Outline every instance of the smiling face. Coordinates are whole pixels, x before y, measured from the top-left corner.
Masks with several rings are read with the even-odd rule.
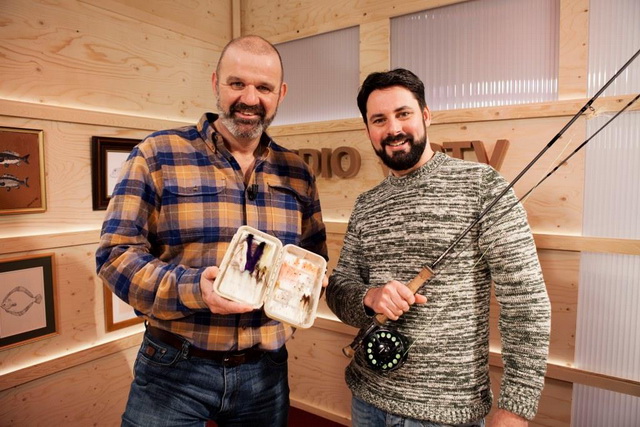
[[[217,72],[213,74],[213,83],[221,123],[237,140],[257,140],[268,127],[274,118],[279,104],[286,94],[287,85],[282,82],[282,71],[280,61],[276,52],[251,51],[238,46],[231,46],[225,53]]]
[[[410,91],[401,86],[393,86],[387,88],[375,90],[370,94],[366,104],[367,118],[367,130],[368,136],[376,153],[387,167],[391,169],[393,174],[397,176],[405,175],[417,169],[426,163],[434,153],[429,146],[426,129],[430,124],[430,113],[427,107],[421,110],[418,102]]]

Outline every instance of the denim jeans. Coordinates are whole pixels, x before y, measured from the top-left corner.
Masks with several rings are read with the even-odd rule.
[[[442,424],[418,419],[406,418],[386,412],[353,397],[351,414],[352,416],[352,427],[485,427],[484,419],[469,423],[459,424]]]
[[[184,356],[183,352],[165,344],[145,333],[134,367],[134,376],[127,405],[122,418],[122,426],[158,427],[163,426],[205,426],[208,420],[214,420],[220,426],[286,426],[289,406],[289,392],[287,366],[287,352],[284,346],[278,351],[267,353],[257,361],[233,367],[227,367],[208,359]]]

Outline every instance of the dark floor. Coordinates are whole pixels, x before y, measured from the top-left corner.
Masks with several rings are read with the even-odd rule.
[[[343,427],[343,425],[293,407],[290,407],[289,416],[288,427]],[[216,423],[212,421],[207,423],[207,427],[216,427]]]

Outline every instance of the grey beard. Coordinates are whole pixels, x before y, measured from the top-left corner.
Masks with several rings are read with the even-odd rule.
[[[266,123],[266,120],[262,120],[252,123],[247,123],[228,116],[223,113],[220,117],[222,123],[235,138],[244,139],[254,139],[260,137],[261,135],[266,129],[270,123]],[[245,127],[248,125],[253,125],[250,127]]]
[[[235,138],[244,139],[252,139],[259,138],[267,129],[275,117],[277,110],[275,111],[273,116],[269,117],[260,118],[256,121],[251,121],[240,119],[236,119],[231,112],[231,106],[230,111],[226,111],[221,107],[219,99],[217,101],[217,107],[221,122]]]

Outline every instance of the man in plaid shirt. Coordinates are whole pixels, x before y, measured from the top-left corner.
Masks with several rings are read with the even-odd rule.
[[[122,425],[156,426],[201,425],[212,419],[220,425],[286,425],[289,402],[286,342],[293,333],[292,327],[267,317],[264,312],[223,298],[211,290],[218,268],[236,230],[243,225],[249,225],[278,238],[285,244],[295,244],[327,258],[326,236],[314,177],[305,163],[294,153],[278,145],[265,133],[286,93],[281,58],[274,46],[256,35],[233,40],[224,48],[212,80],[219,115],[206,112],[196,125],[153,133],[133,149],[127,161],[109,204],[96,257],[98,275],[119,298],[131,305],[146,320],[147,328],[135,365],[135,373]]]

